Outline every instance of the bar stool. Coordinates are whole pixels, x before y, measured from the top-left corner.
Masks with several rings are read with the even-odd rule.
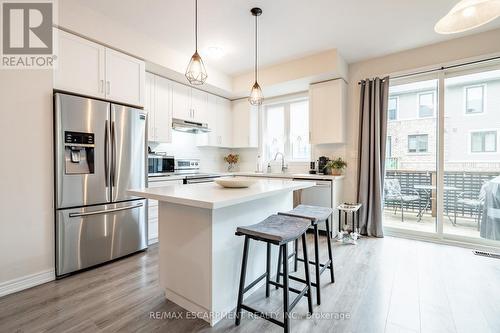
[[[242,310],[246,310],[284,328],[285,333],[290,331],[290,319],[289,314],[302,297],[306,296],[308,300],[308,310],[311,315],[313,311],[312,307],[311,284],[308,265],[304,263],[306,279],[302,281],[306,286],[301,290],[296,289],[289,286],[288,260],[285,260],[283,278],[283,284],[276,282],[270,280],[271,250],[271,244],[280,246],[280,254],[288,258],[287,245],[288,243],[302,238],[302,242],[304,249],[306,248],[306,239],[305,234],[310,225],[310,221],[306,219],[287,216],[271,215],[263,221],[254,225],[238,227],[235,234],[238,236],[245,236],[237,305],[236,312],[235,326],[240,324]],[[258,283],[265,278],[266,280],[266,299],[270,294],[270,284],[283,289],[283,322],[276,320],[271,314],[260,311],[242,303],[244,294]],[[250,239],[267,243],[266,272],[255,280],[245,287],[245,282],[248,254],[249,243]],[[299,294],[290,304],[289,299],[289,291]],[[305,250],[304,257],[307,263],[307,250]]]
[[[320,280],[320,276],[326,269],[330,270],[331,283],[335,283],[334,274],[331,241],[331,233],[329,219],[333,212],[332,208],[306,205],[300,205],[288,212],[278,212],[279,215],[295,217],[308,219],[314,230],[314,248],[315,256],[314,261],[309,261],[305,258],[298,258],[298,241],[295,242],[295,251],[288,258],[294,257],[294,270],[297,271],[297,262],[300,261],[307,262],[315,266],[315,272],[316,280],[310,284],[316,288],[317,305],[321,305]],[[324,263],[319,263],[319,242],[318,223],[325,222],[326,224],[328,253],[329,259]],[[278,261],[278,271],[276,278],[276,282],[279,283],[281,272],[281,254]],[[294,276],[290,276],[290,279],[301,282],[305,280]],[[302,249],[305,249],[304,244]]]

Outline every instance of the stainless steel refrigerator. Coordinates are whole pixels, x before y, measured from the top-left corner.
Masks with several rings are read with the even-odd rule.
[[[146,177],[146,114],[143,110],[99,100],[92,99],[61,93],[54,93],[54,147],[55,169],[55,227],[56,273],[57,277],[109,261],[147,248],[147,205],[145,199],[131,196],[126,193],[127,189],[145,187]]]

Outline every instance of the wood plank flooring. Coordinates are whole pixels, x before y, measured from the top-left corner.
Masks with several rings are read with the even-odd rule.
[[[295,308],[291,326],[293,332],[483,332],[500,332],[500,260],[476,256],[468,249],[389,237],[382,239],[360,239],[358,246],[334,244],[336,283],[330,285],[328,274],[322,275],[322,304],[314,307],[315,315],[307,319],[307,302],[304,297]],[[240,326],[236,327],[232,319],[224,319],[213,328],[201,319],[193,319],[182,308],[166,300],[158,286],[158,248],[154,246],[147,251],[83,273],[0,298],[0,332],[282,332],[281,328],[259,318],[244,317]],[[249,297],[248,303],[268,311],[281,311],[282,290],[272,291],[270,299],[265,299],[263,288]],[[323,238],[322,251],[326,258],[326,245]]]

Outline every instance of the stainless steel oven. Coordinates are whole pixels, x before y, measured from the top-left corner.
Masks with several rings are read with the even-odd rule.
[[[148,176],[159,176],[174,173],[175,169],[175,161],[174,157],[159,153],[149,153],[148,156]]]

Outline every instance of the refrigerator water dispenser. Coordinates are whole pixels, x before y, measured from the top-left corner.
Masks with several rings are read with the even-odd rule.
[[[95,147],[94,140],[94,133],[89,133],[73,132],[65,131],[65,174],[94,174],[94,151]]]

